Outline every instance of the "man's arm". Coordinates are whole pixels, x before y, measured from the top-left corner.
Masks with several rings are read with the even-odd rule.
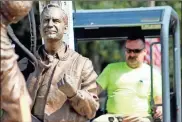
[[[162,96],[156,96],[154,99],[154,101],[156,105],[160,105],[161,106],[156,106],[156,108],[154,112],[155,112],[154,117],[154,118],[158,118],[162,119],[162,105],[161,107],[162,101]]]
[[[97,92],[98,96],[104,91],[102,87],[97,83]]]
[[[154,101],[156,106],[154,112],[154,118],[158,118],[162,119],[162,105],[161,107],[162,101],[162,79],[160,73],[154,70]]]
[[[90,60],[86,60],[85,64],[82,71],[82,79],[83,81],[81,85],[81,90],[78,90],[75,96],[70,99],[69,100],[74,109],[80,114],[80,115],[85,116],[89,119],[93,118],[95,116],[97,109],[98,111],[99,105],[99,100],[97,94],[97,88],[96,81],[97,75],[94,70],[93,67],[92,62]]]
[[[162,96],[155,96],[154,100],[155,104],[162,104]]]

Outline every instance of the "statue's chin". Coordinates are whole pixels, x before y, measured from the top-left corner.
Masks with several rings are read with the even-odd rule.
[[[47,37],[45,38],[50,39],[56,39],[56,35],[54,34],[47,34]]]
[[[55,41],[60,40],[62,40],[62,37],[57,35],[56,33],[52,34],[46,34],[44,37],[45,40],[50,40],[54,41],[55,39]]]
[[[46,40],[54,41],[61,40],[55,36],[48,36],[47,35]]]

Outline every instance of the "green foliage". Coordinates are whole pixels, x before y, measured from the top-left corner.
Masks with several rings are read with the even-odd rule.
[[[78,52],[79,52],[83,55],[91,59],[94,65],[95,69],[95,71],[99,74],[106,65],[106,64],[118,61],[124,60],[124,52],[121,47],[121,43],[120,41],[112,40],[107,40],[99,41],[101,40],[96,40],[91,42],[87,41],[83,42],[78,42]]]
[[[95,62],[94,64],[100,63],[99,64],[101,65],[104,61],[109,63],[110,62],[118,61],[124,58],[122,52],[120,45],[114,41],[104,41],[106,42],[98,41],[94,41],[96,42],[88,43],[80,43],[79,46],[80,47],[79,52],[83,53],[86,56],[92,59],[93,63],[95,61],[91,55],[99,55],[99,62]],[[76,4],[76,9],[107,9],[126,8],[144,7],[148,7],[150,4],[150,2],[146,1],[131,1],[123,0],[101,1],[88,1],[78,0],[74,3]],[[171,6],[177,13],[179,17],[179,18],[181,22],[181,5],[180,1],[155,1],[155,5],[158,6]],[[172,54],[173,56],[172,43],[174,41],[170,41],[169,46],[170,50],[169,48],[170,70],[170,81],[173,81],[173,64],[172,66],[173,59]],[[100,70],[97,69],[97,72],[101,72],[99,71],[103,68],[100,68]],[[93,54],[89,53],[92,52]]]

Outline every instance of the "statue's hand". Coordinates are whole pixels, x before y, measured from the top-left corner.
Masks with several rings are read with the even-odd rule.
[[[59,90],[63,92],[68,98],[70,98],[76,95],[77,91],[76,85],[73,78],[69,75],[65,74],[64,74],[63,78],[58,82],[57,83]]]

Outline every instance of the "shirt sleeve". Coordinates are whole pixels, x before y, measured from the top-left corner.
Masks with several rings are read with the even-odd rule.
[[[162,96],[162,78],[160,72],[154,71],[154,79],[153,77],[154,81],[153,87],[155,88],[153,88],[154,92],[154,98],[157,96]]]
[[[108,86],[109,82],[109,78],[108,77],[110,72],[109,67],[109,65],[107,66],[106,67],[103,71],[99,76],[97,79],[97,83],[101,86],[103,90],[106,90]]]
[[[97,94],[97,88],[96,81],[97,75],[93,68],[92,62],[90,60],[86,60],[86,61],[83,68],[82,73],[82,80],[81,89],[77,91],[77,93],[73,98],[69,99],[72,106],[80,115],[85,116],[89,119],[92,119],[96,114],[97,109],[98,111],[99,105],[99,100]]]

